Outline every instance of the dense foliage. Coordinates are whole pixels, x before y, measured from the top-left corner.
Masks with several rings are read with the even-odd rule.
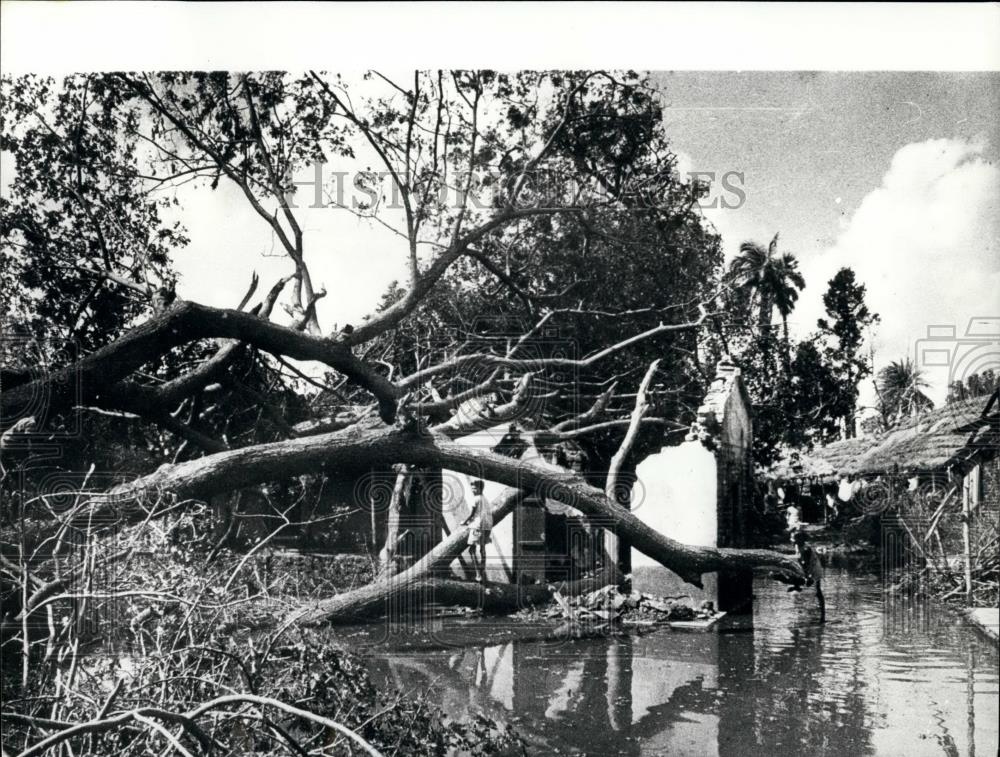
[[[786,325],[804,283],[794,254],[748,242],[729,268],[697,205],[708,187],[681,179],[665,128],[660,96],[638,72],[418,71],[406,82],[375,72],[351,79],[312,70],[304,74],[203,72],[109,73],[2,79],[0,147],[15,169],[1,199],[2,365],[3,651],[21,664],[4,688],[22,695],[9,713],[25,743],[64,739],[85,750],[126,754],[216,742],[231,752],[304,751],[325,740],[343,751],[331,718],[389,752],[409,754],[517,750],[518,739],[486,720],[457,725],[414,698],[379,692],[354,659],[287,623],[274,628],[277,609],[316,598],[288,576],[279,587],[254,571],[257,553],[299,525],[331,534],[339,514],[318,507],[329,478],[388,471],[402,493],[409,465],[477,472],[484,459],[511,489],[510,510],[529,484],[599,520],[617,506],[603,488],[608,459],[619,450],[632,462],[686,432],[719,360],[728,353],[740,363],[757,411],[756,457],[765,461],[780,444],[809,444],[851,424],[859,382],[870,368],[860,353],[861,335],[874,319],[850,270],[830,281],[818,338],[793,344]],[[396,240],[408,276],[390,286],[366,318],[334,326],[308,263],[330,243],[312,233],[300,210],[310,201],[298,180],[324,162],[366,199],[341,203],[336,186],[321,186],[319,196]],[[224,186],[265,224],[271,249],[287,263],[287,277],[261,283],[246,250],[246,293],[222,307],[184,301],[173,262],[201,199]],[[589,449],[591,471],[567,485],[541,466],[523,467],[502,449],[475,451],[456,442],[483,425],[516,420],[539,448],[570,438]],[[775,553],[731,554],[678,545],[616,509],[613,520],[635,545],[692,582],[731,559],[798,572],[798,565]],[[80,672],[80,647],[123,641],[141,652],[117,686],[114,663]],[[384,521],[386,546],[396,547],[400,501],[391,485],[383,503],[372,492],[352,492],[354,507]],[[78,621],[121,600],[126,612],[110,624],[125,640]],[[146,541],[163,537],[169,545],[152,568],[134,563]],[[91,592],[98,569],[123,580],[107,595]],[[431,547],[451,562],[449,539],[466,546],[459,528]],[[634,406],[636,438],[621,442]],[[377,599],[393,574],[368,583]],[[106,541],[109,533],[126,537],[122,552]],[[65,675],[86,694],[67,694]],[[195,512],[213,524],[200,532]]]
[[[853,270],[843,267],[828,283],[822,299],[827,316],[817,321],[817,331],[798,342],[789,337],[786,320],[806,282],[798,272],[797,259],[790,253],[776,254],[777,236],[768,249],[753,243],[744,244],[742,254],[731,264],[730,277],[736,288],[730,297],[726,328],[717,334],[741,366],[755,410],[755,455],[758,463],[765,466],[775,460],[782,448],[802,448],[855,434],[858,386],[872,371],[871,357],[863,349],[868,330],[879,320],[865,305],[865,286],[857,282]],[[771,325],[771,313],[777,309],[784,325],[780,337]],[[772,269],[761,274],[760,266]]]

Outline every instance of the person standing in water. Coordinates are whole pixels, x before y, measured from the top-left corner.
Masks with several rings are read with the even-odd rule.
[[[796,533],[798,533],[801,527],[801,513],[799,508],[795,503],[791,503],[787,508],[785,513],[787,528],[793,541]]]
[[[486,576],[486,546],[489,542],[493,524],[491,507],[483,495],[484,484],[482,480],[476,479],[471,482],[473,497],[471,512],[462,525],[472,525],[469,531],[468,544],[476,571],[477,581],[485,584]]]
[[[806,533],[802,530],[798,530],[793,533],[793,540],[797,557],[806,577],[805,586],[815,585],[816,593],[820,611],[820,622],[825,624],[825,600],[821,587],[821,581],[824,576],[824,571],[818,553],[809,545]],[[794,585],[788,591],[800,591],[800,585]]]

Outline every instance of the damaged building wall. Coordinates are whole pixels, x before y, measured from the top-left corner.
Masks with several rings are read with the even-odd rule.
[[[681,541],[700,546],[741,547],[747,544],[747,520],[752,488],[752,421],[751,406],[738,368],[728,360],[722,360],[687,440],[675,447],[667,447],[642,461],[636,468],[637,482],[633,490],[632,507],[638,517],[652,527]],[[640,590],[670,595],[689,595],[695,602],[711,600],[719,609],[733,611],[748,606],[752,595],[752,573],[704,575],[704,590],[697,590],[674,574],[633,549],[633,584]]]
[[[750,404],[738,368],[726,359],[720,365],[686,441],[675,447],[666,447],[638,464],[630,507],[647,525],[684,543],[702,546],[742,547],[747,543],[747,514],[752,488],[752,422]],[[593,546],[593,529],[574,509],[555,502],[527,501],[515,516],[496,524],[486,551],[488,580],[502,582],[554,580],[574,577],[568,574],[556,576],[560,564],[581,564],[596,556]],[[733,611],[750,601],[752,575],[705,575],[705,589],[699,591],[637,550],[631,550],[633,583],[638,589],[658,594],[691,596],[695,603],[708,599],[721,609]],[[467,518],[473,497],[470,476],[445,469],[442,476],[441,510],[444,533],[449,533]],[[505,425],[481,430],[459,440],[461,444],[495,449],[510,427]],[[531,444],[520,456],[537,464],[564,470]],[[466,578],[473,578],[472,563],[465,557],[453,564],[453,571]],[[489,500],[497,498],[506,487],[486,479],[483,495]]]

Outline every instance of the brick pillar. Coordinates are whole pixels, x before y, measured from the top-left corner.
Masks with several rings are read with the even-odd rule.
[[[752,494],[752,463],[750,458],[752,441],[752,415],[742,382],[740,370],[727,355],[718,363],[715,381],[704,406],[706,417],[711,414],[718,477],[717,494],[717,547],[744,547],[747,543],[746,511],[749,498]],[[729,612],[748,612],[752,610],[753,571],[722,571],[718,574],[717,595],[717,608]],[[743,423],[743,412],[746,416],[748,428]]]

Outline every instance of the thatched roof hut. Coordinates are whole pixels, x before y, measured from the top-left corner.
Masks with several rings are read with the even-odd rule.
[[[1000,404],[997,391],[992,394],[951,403],[940,408],[905,419],[902,423],[880,436],[842,440],[783,461],[768,473],[774,478],[836,478],[847,474],[860,475],[873,475],[887,472],[912,470],[927,471],[943,469],[951,466],[964,468],[994,457],[1000,452]]]
[[[964,467],[972,461],[995,456],[998,450],[998,411],[997,392],[990,396],[974,398],[949,404],[939,409],[908,419],[879,440],[877,444],[860,458],[858,473],[872,473],[891,470],[897,465],[902,469],[931,470],[954,466]]]

